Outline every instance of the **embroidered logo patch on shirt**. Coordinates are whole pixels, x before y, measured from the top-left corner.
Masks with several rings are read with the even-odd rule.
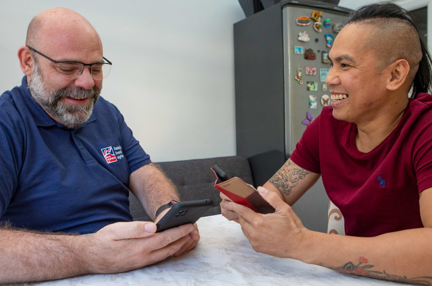
[[[108,146],[110,147],[102,148],[101,150],[104,157],[107,163],[109,164],[117,161],[117,159],[113,149],[112,146]]]
[[[381,175],[383,174],[381,172],[379,176],[378,175],[378,180],[381,188],[385,188],[386,184],[386,180],[383,179]]]

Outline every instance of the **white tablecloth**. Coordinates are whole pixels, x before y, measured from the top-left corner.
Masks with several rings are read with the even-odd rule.
[[[255,252],[242,232],[240,227],[237,223],[228,221],[221,215],[202,217],[198,222],[201,238],[197,248],[179,258],[173,257],[154,265],[126,273],[106,275],[90,275],[62,280],[36,284],[47,286],[86,285],[117,285],[121,286],[144,285],[275,285],[348,285],[352,286],[359,285],[401,285],[401,284],[342,274],[320,266],[310,265],[295,260],[277,258]]]

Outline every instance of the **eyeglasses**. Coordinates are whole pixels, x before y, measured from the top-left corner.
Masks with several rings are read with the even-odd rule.
[[[89,66],[91,75],[94,80],[101,80],[107,77],[110,71],[112,64],[109,60],[104,57],[103,58],[106,62],[102,63],[86,64],[78,62],[70,61],[57,61],[52,59],[29,46],[27,46],[30,50],[44,57],[52,62],[56,64],[57,71],[65,77],[71,80],[77,79],[82,73],[84,69],[84,66]]]

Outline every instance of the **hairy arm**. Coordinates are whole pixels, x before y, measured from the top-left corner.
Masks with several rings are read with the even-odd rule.
[[[282,198],[291,206],[310,188],[314,185],[319,178],[320,174],[310,172],[302,168],[297,165],[289,158],[286,162],[270,179],[264,186],[267,189],[276,193]]]
[[[154,217],[158,208],[163,205],[168,203],[171,200],[179,201],[180,199],[175,186],[155,164],[151,163],[140,168],[131,174],[130,179],[129,188],[139,200],[148,214],[153,219],[157,219]]]
[[[196,228],[189,224],[159,233],[155,233],[157,227],[151,222],[122,222],[106,226],[93,235],[82,236],[78,235],[66,235],[50,233],[39,233],[5,227],[0,229],[0,284],[6,284],[53,280],[93,273],[114,273],[134,270],[157,262],[175,254],[188,242],[190,234]]]
[[[157,223],[170,209],[163,210],[155,219],[155,214],[158,208],[163,205],[168,203],[171,200],[179,201],[180,199],[175,186],[173,184],[170,179],[166,177],[164,173],[155,165],[151,163],[142,167],[131,174],[129,188],[140,201],[149,216]],[[190,233],[187,240],[181,248],[173,255],[178,256],[195,248],[200,238],[198,227],[194,223],[194,231]]]

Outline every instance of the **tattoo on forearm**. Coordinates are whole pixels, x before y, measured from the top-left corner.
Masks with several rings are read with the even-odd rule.
[[[392,274],[388,274],[385,270],[381,271],[374,270],[374,265],[369,264],[367,259],[363,257],[359,257],[359,263],[355,264],[353,262],[349,262],[340,267],[332,268],[334,267],[328,267],[328,268],[344,273],[361,276],[378,279],[393,281],[404,283],[416,284],[419,285],[432,285],[432,277],[425,276],[421,277],[412,278],[408,278],[405,276],[396,275]]]
[[[311,174],[311,172],[301,168],[294,163],[290,160],[288,160],[287,165],[282,167],[282,168],[268,181],[274,185],[287,196],[291,193],[293,188],[297,186],[299,182],[305,178],[309,174]]]

